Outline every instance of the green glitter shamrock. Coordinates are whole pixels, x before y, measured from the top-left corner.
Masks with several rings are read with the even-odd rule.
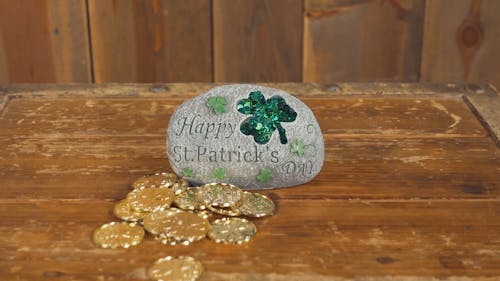
[[[246,135],[253,135],[255,143],[265,144],[270,140],[273,133],[276,129],[278,130],[281,144],[286,144],[288,141],[285,131],[280,122],[292,122],[296,119],[297,113],[288,105],[282,97],[278,96],[274,96],[266,100],[260,91],[254,91],[249,94],[249,98],[240,100],[237,104],[237,110],[241,113],[253,116],[248,118],[240,125],[240,131]]]
[[[217,114],[225,113],[227,111],[226,107],[227,101],[225,97],[217,96],[213,97],[209,97],[205,105],[215,112]]]
[[[226,173],[224,168],[220,167],[213,170],[213,177],[219,180],[221,180],[225,178],[226,177]]]
[[[261,182],[265,182],[269,181],[273,179],[272,171],[271,169],[266,167],[267,168],[263,168],[260,172],[258,176],[257,174],[257,180]]]
[[[298,139],[291,143],[290,153],[296,153],[297,155],[302,156],[304,155],[305,146],[303,142],[302,141]]]
[[[191,168],[187,167],[182,170],[182,175],[185,177],[192,177],[194,174],[193,170]]]

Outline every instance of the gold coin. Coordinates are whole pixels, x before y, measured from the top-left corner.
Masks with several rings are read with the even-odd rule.
[[[242,190],[236,186],[230,184],[220,183],[210,183],[199,187],[197,193],[197,199],[204,205],[208,207],[209,206],[226,208],[231,207],[237,205],[241,201],[242,197]]]
[[[191,244],[191,241],[187,240],[183,241],[178,241],[172,238],[166,237],[162,232],[161,234],[154,236],[155,240],[156,240],[165,245],[175,246],[176,245],[180,245],[187,246]]]
[[[193,188],[187,188],[185,191],[176,196],[174,200],[174,204],[179,208],[185,210],[194,210],[198,208],[199,204],[196,194],[197,193],[197,189]]]
[[[148,277],[155,280],[170,281],[194,281],[198,279],[202,274],[204,269],[202,264],[198,261],[191,257],[187,257],[181,256],[175,258],[170,256],[161,258],[154,262],[154,264],[149,268],[147,273]]]
[[[172,190],[168,188],[146,188],[142,189],[136,189],[129,193],[126,199],[132,209],[139,212],[152,212],[169,208],[174,198],[174,194]]]
[[[179,179],[176,183],[171,186],[173,187],[171,187],[174,192],[175,195],[178,195],[185,191],[189,186],[189,184],[188,180],[184,179]]]
[[[156,240],[165,245],[169,245],[173,246],[178,244],[177,241],[174,240],[170,238],[166,237],[160,233],[159,235],[155,235],[154,238]]]
[[[232,216],[232,217],[241,215],[241,213],[237,207],[230,208],[226,208],[216,207],[209,205],[207,205],[206,208],[212,212],[214,213],[223,215],[228,216]]]
[[[253,193],[245,191],[244,190],[242,203],[239,207],[233,208],[237,211],[246,216],[253,217],[259,217],[268,216],[274,214],[275,209],[275,205],[273,201],[268,197],[264,195],[257,193]]]
[[[143,223],[145,230],[152,234],[157,235],[163,232],[163,230],[165,227],[177,222],[173,215],[174,214],[182,211],[175,209],[168,209],[168,210],[153,212],[146,215],[143,219]]]
[[[207,219],[211,217],[212,217],[213,213],[207,210],[196,210],[195,213],[199,216],[205,219]]]
[[[148,213],[134,211],[130,206],[127,201],[128,200],[121,200],[114,206],[113,211],[114,215],[119,218],[123,220],[132,222],[136,222],[143,219],[142,218]]]
[[[166,225],[163,229],[162,235],[166,237],[171,238],[176,241],[181,243],[185,241],[191,242],[196,241],[203,239],[206,235],[210,227],[208,220],[201,217],[194,213],[181,211],[172,215],[174,220],[172,224]]]
[[[171,173],[161,172],[163,173],[157,173],[139,178],[132,184],[133,189],[147,188],[152,187],[171,187],[178,181],[178,177],[175,174]]]
[[[232,243],[239,244],[250,241],[251,238],[256,234],[257,230],[256,226],[251,222],[245,219],[241,218],[221,218],[223,219],[218,219],[213,222],[210,229],[208,233],[208,237],[214,241],[218,243]]]
[[[93,241],[97,244],[104,248],[115,248],[119,247],[128,248],[131,246],[137,245],[142,242],[145,234],[144,229],[140,226],[134,223],[118,222],[112,222],[103,225],[94,231],[93,236]]]

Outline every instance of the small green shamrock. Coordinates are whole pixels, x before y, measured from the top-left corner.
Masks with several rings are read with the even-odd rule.
[[[297,118],[297,113],[288,105],[282,97],[278,96],[274,96],[266,100],[262,93],[259,91],[254,91],[249,94],[249,98],[240,100],[237,104],[237,110],[241,113],[253,116],[246,119],[240,126],[240,131],[246,135],[253,135],[255,143],[266,144],[270,140],[274,131],[278,130],[281,144],[285,144],[288,142],[285,130],[282,126],[280,122],[292,122]]]
[[[209,97],[206,103],[206,106],[210,108],[211,110],[217,114],[221,114],[226,112],[227,111],[226,107],[227,101],[225,97],[217,96],[213,97]]]
[[[257,180],[261,182],[265,182],[269,181],[273,179],[272,171],[271,169],[266,167],[267,168],[263,168],[260,172],[258,176],[257,174]]]
[[[220,167],[213,170],[213,177],[219,180],[221,180],[225,178],[226,177],[226,173],[224,168]]]
[[[193,170],[191,168],[187,167],[182,170],[182,175],[185,177],[192,177],[194,174]]]
[[[300,156],[303,156],[304,154],[305,147],[304,143],[300,140],[298,140],[298,139],[291,143],[291,147],[290,149],[291,153],[295,153]]]

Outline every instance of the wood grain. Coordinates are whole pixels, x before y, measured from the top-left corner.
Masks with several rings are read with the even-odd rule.
[[[86,10],[84,0],[65,1],[49,0],[25,0],[15,1],[1,0],[0,5],[0,52],[0,81],[7,82],[91,82]]]
[[[300,0],[267,1],[263,0],[252,1],[238,0],[213,0],[213,9],[214,63],[214,78],[216,82],[284,82],[301,81],[302,18],[301,14],[302,4]]]
[[[94,65],[95,82],[180,82],[184,81],[195,82],[212,81],[211,40],[211,12],[209,0],[194,0],[184,1],[162,0],[134,1],[90,0],[89,5],[89,12],[91,27],[92,48]]]
[[[421,69],[422,81],[455,81],[488,82],[497,86],[500,85],[500,60],[494,59],[500,56],[499,42],[500,32],[500,18],[497,11],[500,10],[500,2],[492,0],[482,0],[478,1],[466,0],[453,1],[453,6],[446,1],[437,1],[431,0],[426,2],[426,12],[424,30],[424,44]]]
[[[105,250],[93,245],[90,238],[93,230],[101,224],[114,220],[111,210],[114,203],[126,196],[134,179],[145,174],[169,169],[165,153],[165,130],[170,115],[181,102],[211,88],[215,84],[109,85],[16,85],[0,87],[0,97],[7,97],[0,112],[0,257],[0,280],[36,280],[54,278],[69,280],[145,280],[147,267],[157,258],[167,255],[191,255],[203,263],[207,271],[200,280],[268,280],[273,281],[306,280],[360,280],[437,281],[478,280],[491,281],[500,279],[500,241],[497,234],[500,230],[500,176],[500,147],[493,139],[495,132],[483,117],[482,93],[494,104],[500,98],[493,89],[475,85],[371,84],[268,84],[289,91],[310,106],[317,116],[325,138],[325,164],[320,174],[310,183],[292,188],[261,191],[275,200],[278,209],[275,216],[253,220],[260,231],[249,244],[237,246],[216,244],[206,240],[187,246],[162,246],[148,236],[142,245],[125,250]]]
[[[317,82],[328,83],[344,81],[418,81],[420,61],[423,16],[424,12],[424,1],[413,0],[395,1],[346,1],[326,0],[318,1],[306,0],[304,7],[304,33],[303,78],[304,82]]]
[[[0,261],[0,272],[4,278],[20,277],[25,280],[33,280],[53,276],[64,279],[85,280],[92,279],[143,280],[147,269],[155,259],[168,255],[189,255],[201,260],[207,271],[201,280],[234,280],[238,277],[244,280],[356,280],[362,275],[369,280],[437,280],[432,278],[456,278],[447,280],[479,280],[483,277],[499,278],[500,246],[497,235],[500,225],[497,217],[500,211],[500,202],[449,202],[445,201],[413,202],[383,202],[299,201],[279,200],[277,216],[254,220],[259,231],[249,244],[238,246],[216,244],[206,239],[186,247],[180,246],[173,247],[161,245],[148,235],[141,245],[125,250],[98,249],[90,240],[90,233],[101,224],[115,219],[110,212],[114,202],[92,201],[70,202],[62,201],[2,202],[0,212],[13,214],[0,222],[2,254]]]

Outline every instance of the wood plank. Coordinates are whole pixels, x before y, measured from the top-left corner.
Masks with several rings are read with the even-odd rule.
[[[38,279],[42,276],[81,280],[86,279],[100,279],[135,280],[144,278],[146,269],[155,259],[167,255],[192,255],[205,265],[207,272],[201,280],[234,280],[237,276],[243,280],[321,280],[353,280],[362,276],[376,280],[437,280],[431,278],[451,278],[447,280],[494,280],[499,277],[500,243],[498,239],[500,206],[498,201],[475,201],[383,202],[296,201],[278,200],[278,213],[272,217],[253,220],[260,231],[248,245],[222,245],[206,240],[187,246],[162,246],[148,236],[142,245],[125,250],[101,249],[92,244],[90,237],[93,230],[101,224],[114,219],[111,214],[112,202],[21,201],[3,202],[0,206],[1,257],[0,272],[4,278],[12,279],[18,277],[25,280]]]
[[[166,127],[166,123],[176,107],[183,102],[186,98],[173,98],[165,99],[160,97],[153,99],[118,98],[110,99],[75,98],[71,99],[12,99],[0,121],[5,130],[0,131],[0,135],[35,136],[57,134],[66,134],[70,136],[82,136],[87,134],[114,135],[151,135],[162,136]],[[355,136],[364,136],[368,135],[394,137],[451,136],[469,136],[474,137],[487,135],[482,126],[475,118],[461,98],[422,98],[418,99],[384,98],[331,97],[333,98],[303,98],[304,102],[314,109],[323,133],[327,134]]]
[[[267,1],[263,0],[252,1],[238,0],[213,0],[214,68],[214,78],[216,82],[230,81],[247,82],[253,81],[262,82],[270,81],[279,82],[301,81],[302,17],[301,18],[302,0]]]
[[[85,0],[66,1],[48,0],[25,0],[15,1],[1,0],[0,5],[0,25],[3,41],[0,48],[0,60],[4,60],[6,65],[0,73],[4,73],[0,79],[6,82],[91,82],[90,67]]]
[[[275,191],[276,197],[292,199],[304,198],[316,200],[339,199],[402,198],[406,199],[431,198],[496,198],[500,192],[500,182],[498,176],[500,161],[500,153],[493,142],[488,138],[418,139],[331,138],[326,136],[326,155],[323,169],[316,178],[305,186]],[[20,138],[2,139],[0,143],[3,148],[0,158],[0,185],[4,187],[0,191],[0,198],[88,198],[112,199],[128,193],[131,184],[137,177],[158,171],[170,170],[166,157],[164,136],[110,137],[79,137],[73,138],[41,136],[37,138]]]
[[[438,94],[443,99],[465,99],[470,107],[474,109],[468,97],[472,93],[488,93],[492,92],[496,95],[496,91],[487,85],[465,84],[427,84],[405,83],[340,83],[327,85],[300,83],[260,83],[260,85],[279,88],[303,99],[340,97],[373,98],[373,96],[382,97],[401,98],[406,99],[411,97],[417,100],[422,99],[434,98]],[[207,91],[211,88],[221,84],[199,83],[195,84],[172,83],[168,84],[124,84],[120,85],[106,84],[80,85],[27,84],[5,85],[0,87],[0,93],[4,92],[7,98],[55,98],[59,99],[76,98],[94,98],[99,99],[114,98],[144,98],[160,100],[165,99],[186,99]],[[479,117],[490,134],[498,140],[498,134],[493,129],[495,119]],[[491,98],[487,104],[493,105],[495,99]],[[481,116],[477,108],[474,113]],[[441,108],[439,104],[434,104],[434,107]],[[449,115],[453,119],[452,115],[457,115],[453,113]]]
[[[424,30],[424,40],[421,71],[422,75],[422,81],[455,81],[488,82],[500,87],[500,60],[491,58],[500,57],[500,52],[498,40],[500,36],[500,19],[497,12],[500,8],[500,2],[493,0],[483,0],[479,1],[465,0],[454,1],[452,6],[446,1],[431,0],[426,2],[426,12]]]
[[[304,82],[316,82],[329,83],[343,81],[417,81],[419,73],[424,5],[424,1],[415,0],[395,1],[348,1],[326,0],[318,1],[306,0],[304,7],[304,39],[303,78]]]
[[[212,80],[211,43],[211,9],[209,0],[199,0],[180,1],[168,0],[134,1],[90,0],[89,7],[95,79],[97,83],[108,82],[179,82],[183,81],[198,82]]]
[[[308,83],[259,83],[260,85],[282,89],[300,98],[328,98],[340,96],[357,97],[361,98],[373,96],[383,97],[387,96],[405,98],[412,97],[416,99],[435,97],[437,93],[441,98],[464,98],[477,115],[492,137],[498,140],[500,135],[494,128],[498,127],[494,115],[490,113],[487,119],[480,111],[484,110],[492,112],[496,101],[494,97],[482,102],[486,106],[481,106],[475,109],[471,101],[470,95],[486,93],[488,97],[498,95],[496,91],[488,85],[474,84],[456,84],[450,83],[444,84],[414,83],[343,83],[324,85]],[[6,97],[27,98],[51,97],[64,98],[82,97],[103,98],[138,97],[161,99],[172,99],[193,97],[207,91],[211,88],[221,84],[203,83],[190,84],[184,83],[172,83],[168,84],[123,84],[119,85],[109,84],[78,85],[30,84],[4,85],[0,87],[0,93],[5,93]]]
[[[493,198],[499,191],[495,167],[499,165],[498,150],[482,126],[464,103],[458,86],[436,88],[440,95],[430,94],[432,88],[392,85],[369,88],[362,85],[339,84],[337,93],[321,86],[289,84],[291,89],[315,110],[325,135],[327,154],[324,171],[309,185],[311,189],[291,189],[278,195],[284,198],[430,198]],[[189,97],[209,89],[210,85],[169,84],[162,86],[149,85],[112,87],[104,85],[91,87],[71,86],[54,89],[49,85],[30,93],[26,85],[5,88],[5,92],[15,93],[0,118],[3,153],[0,160],[3,172],[2,185],[13,187],[2,190],[4,198],[72,198],[83,196],[90,198],[114,198],[127,192],[129,184],[138,176],[156,171],[168,169],[164,144],[166,122],[176,106]],[[102,187],[94,193],[82,193],[89,185]],[[393,179],[381,188],[380,184],[389,178]],[[121,179],[111,178],[111,174],[119,174]],[[380,91],[388,88],[383,96]]]
[[[494,198],[500,191],[496,167],[500,165],[498,149],[460,97],[453,98],[423,97],[417,99],[400,97],[360,98],[356,96],[314,97],[303,96],[303,100],[314,109],[324,133],[327,150],[323,172],[305,189],[290,189],[276,196],[286,198],[408,198]],[[137,177],[145,174],[168,169],[165,148],[165,130],[170,114],[185,98],[168,94],[157,93],[153,96],[82,98],[70,91],[65,98],[41,97],[34,99],[20,97],[12,99],[0,118],[2,154],[0,158],[1,184],[9,187],[0,191],[2,198],[44,198],[114,198],[127,192],[129,184]],[[91,186],[100,186],[95,193],[81,192]],[[112,178],[111,174],[120,175],[120,179]],[[184,93],[171,89],[178,96]]]
[[[5,49],[3,40],[0,40],[0,84],[7,84],[9,80],[9,74],[7,60],[7,53]],[[0,38],[4,38],[2,28],[0,28]]]
[[[91,32],[91,43],[93,60],[94,82],[98,83],[107,82],[132,82],[136,80],[137,74],[137,70],[135,66],[136,59],[135,40],[135,36],[133,24],[133,6],[131,1],[93,1],[88,1],[89,16],[89,20]]]
[[[49,8],[48,11],[48,24],[51,31],[50,35],[54,64],[56,71],[56,82],[61,83],[75,83],[92,82],[91,71],[91,66],[88,23],[87,18],[87,10],[86,1],[80,0],[65,1],[55,0],[50,0],[47,4]]]

